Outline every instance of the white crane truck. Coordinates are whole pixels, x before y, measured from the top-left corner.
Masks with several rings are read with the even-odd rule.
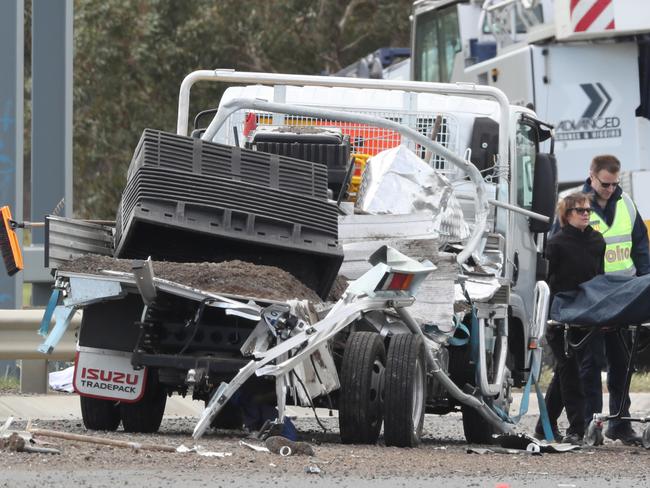
[[[56,270],[54,291],[44,319],[42,352],[52,351],[76,310],[84,310],[78,341],[74,385],[80,395],[84,424],[91,429],[157,431],[168,395],[177,392],[207,402],[193,435],[200,437],[210,425],[225,425],[226,416],[236,410],[236,396],[247,388],[277,408],[279,422],[284,419],[287,399],[309,406],[327,401],[338,410],[341,438],[345,443],[375,443],[383,423],[386,445],[415,446],[420,440],[425,412],[442,414],[462,409],[466,439],[471,442],[490,442],[494,433],[514,430],[509,414],[511,386],[521,386],[538,375],[548,299],[542,250],[557,196],[556,160],[539,148],[553,133],[527,108],[511,105],[499,89],[474,85],[374,80],[209,70],[190,73],[180,87],[177,135],[147,129],[134,155],[115,227],[52,216],[47,219],[49,266]],[[345,194],[357,154],[373,155],[400,144],[426,159],[462,207],[461,221],[437,221],[435,215],[361,215],[348,204],[326,199],[324,178]],[[221,293],[207,281],[200,285],[157,272],[162,262],[175,261],[186,271],[199,273],[199,262],[237,260],[283,268],[321,297],[279,299],[230,288]],[[229,84],[210,124],[188,136],[190,89],[196,81]],[[325,301],[341,263],[349,281],[337,300]],[[456,240],[453,226],[468,223],[470,234]],[[358,269],[359,249],[370,264]],[[110,266],[115,257],[121,258],[122,268]],[[449,274],[431,287],[444,268]],[[52,330],[47,331],[51,315],[56,319]],[[73,264],[90,258],[83,268]]]
[[[648,142],[650,138],[650,9],[644,0],[418,0],[412,5],[411,80],[437,82],[469,82],[500,88],[513,104],[532,106],[540,118],[554,125],[560,189],[580,185],[588,174],[589,165],[595,154],[614,154],[623,163],[621,185],[633,197],[642,216],[650,216],[650,201],[644,192],[650,182]]]

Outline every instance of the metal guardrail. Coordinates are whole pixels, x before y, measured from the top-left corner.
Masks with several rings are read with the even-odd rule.
[[[75,315],[70,326],[57,346],[51,354],[44,354],[37,351],[38,347],[45,339],[37,333],[44,313],[44,309],[26,309],[24,310],[0,310],[0,360],[61,360],[66,361],[74,359],[76,340],[75,334],[81,323],[81,311]]]

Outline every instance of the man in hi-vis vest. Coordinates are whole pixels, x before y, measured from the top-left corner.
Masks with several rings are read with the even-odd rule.
[[[620,161],[612,155],[595,156],[591,164],[590,175],[583,188],[583,192],[592,193],[590,225],[603,234],[606,244],[604,269],[605,273],[615,273],[630,276],[638,276],[650,273],[650,259],[647,229],[633,201],[619,186]],[[602,397],[601,368],[607,364],[607,385],[610,396],[609,403],[610,414],[616,414],[624,401],[623,416],[629,416],[630,400],[629,395],[623,398],[623,390],[626,374],[628,354],[616,331],[605,331],[596,335],[584,349],[581,366],[581,375],[586,397],[586,421],[589,422],[595,412],[602,412]],[[619,439],[626,444],[638,444],[641,440],[632,428],[629,421],[611,420],[605,432],[605,436],[611,439]]]

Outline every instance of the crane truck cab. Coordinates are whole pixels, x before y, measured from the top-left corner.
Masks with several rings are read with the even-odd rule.
[[[501,88],[513,104],[533,107],[539,117],[555,126],[555,148],[560,189],[581,185],[587,176],[591,161],[597,154],[613,154],[623,163],[622,186],[635,200],[642,216],[650,215],[650,201],[642,191],[650,181],[648,141],[650,134],[650,96],[648,71],[650,51],[647,35],[650,30],[650,11],[640,2],[629,1],[587,0],[564,1],[538,0],[492,1],[420,0],[413,3],[411,79],[436,82],[469,82]]]

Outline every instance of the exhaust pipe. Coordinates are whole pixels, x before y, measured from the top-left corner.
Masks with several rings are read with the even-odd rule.
[[[450,395],[460,402],[473,408],[490,424],[496,428],[501,433],[514,433],[514,425],[507,422],[502,419],[482,400],[470,394],[463,392],[449,377],[443,370],[432,351],[440,346],[426,337],[419,326],[404,307],[400,307],[395,309],[407,326],[413,333],[421,336],[425,343],[425,351],[429,368],[429,372],[435,376],[438,381],[442,384]]]

